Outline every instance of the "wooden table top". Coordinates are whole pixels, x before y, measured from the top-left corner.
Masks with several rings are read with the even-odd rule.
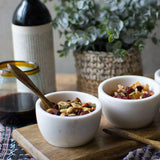
[[[60,91],[65,90],[63,91],[67,90],[76,91],[77,89],[76,81],[77,79],[76,74],[56,74],[56,87],[57,91]]]
[[[76,91],[77,89],[77,85],[76,83],[77,79],[76,74],[72,74],[66,73],[67,74],[63,73],[59,73],[57,74],[56,75],[56,87],[57,91],[67,90]],[[146,74],[143,76],[146,76],[152,78],[153,78],[153,75]]]

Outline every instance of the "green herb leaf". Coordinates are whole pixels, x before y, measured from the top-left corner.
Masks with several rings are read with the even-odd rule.
[[[113,52],[117,56],[124,58],[127,53],[127,50],[131,47],[138,47],[141,52],[144,47],[146,38],[151,38],[154,44],[159,44],[160,38],[156,35],[149,37],[149,34],[155,29],[157,22],[160,18],[160,3],[156,0],[106,0],[102,1],[96,0],[60,0],[58,4],[54,6],[55,16],[52,23],[54,28],[59,31],[60,37],[64,35],[65,39],[62,48],[59,52],[60,56],[65,56],[69,54],[70,50],[76,51],[77,50],[82,51],[86,51],[91,50],[96,51]],[[45,3],[52,0],[44,0]]]

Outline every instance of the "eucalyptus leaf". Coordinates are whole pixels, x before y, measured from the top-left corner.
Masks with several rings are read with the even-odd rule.
[[[133,29],[128,29],[128,31],[127,29],[125,33],[121,35],[121,37],[126,44],[132,44],[137,40],[138,36],[138,31]]]
[[[84,5],[85,2],[82,0],[81,0],[77,2],[77,5],[78,9],[83,9]]]
[[[150,37],[154,44],[159,44],[160,39],[157,35],[149,36],[155,28],[160,17],[160,3],[156,0],[62,0],[58,1],[58,5],[54,5],[55,16],[52,23],[54,28],[60,32],[60,36],[65,36],[65,41],[61,48],[63,48],[57,52],[62,56],[67,56],[71,50],[83,50],[88,51],[88,50],[109,52],[113,52],[117,56],[124,58],[127,52],[130,47],[138,47],[140,51],[144,49],[146,39]],[[51,0],[44,0],[45,2],[49,2]]]
[[[61,28],[65,28],[63,29],[67,28],[69,23],[68,22],[68,14],[64,12],[63,12],[59,14],[57,18],[58,18],[57,23],[61,26],[63,27]]]

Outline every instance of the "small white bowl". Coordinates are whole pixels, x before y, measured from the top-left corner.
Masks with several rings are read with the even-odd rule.
[[[110,123],[112,125],[116,127],[123,128],[133,129],[134,128],[140,128],[145,126],[151,123],[153,120],[157,112],[160,105],[160,85],[154,80],[153,79],[141,76],[130,75],[127,75],[123,76],[119,76],[108,79],[104,81],[99,85],[98,92],[99,98],[101,102],[102,106],[102,111],[105,117]],[[143,85],[147,84],[149,85],[149,89],[153,91],[154,95],[151,96],[146,98],[140,99],[128,99],[130,100],[115,98],[111,96],[110,95],[114,92],[112,91],[117,90],[117,85],[120,84],[124,86],[124,87],[129,86],[132,84],[136,83],[138,81]]]
[[[96,104],[96,110],[92,112],[85,115],[69,117],[64,117],[51,114],[45,111],[41,108],[42,103],[40,99],[37,100],[36,105],[36,112],[37,122],[41,133],[48,143],[60,147],[75,147],[86,144],[87,143],[91,140],[92,140],[96,133],[99,127],[101,116],[101,104],[98,98],[86,93],[74,91],[58,91],[60,92],[55,92],[47,94],[46,97],[51,101],[55,103],[59,102],[60,101],[73,100],[77,97],[83,102],[81,103],[89,102],[89,101]]]

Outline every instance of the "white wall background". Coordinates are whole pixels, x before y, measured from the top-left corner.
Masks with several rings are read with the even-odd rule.
[[[8,60],[12,60],[13,58],[12,40],[11,31],[11,27],[12,15],[16,7],[20,2],[20,0],[0,0],[0,61]],[[160,46],[156,46],[152,44],[150,40],[147,40],[147,43],[143,52],[142,51],[143,69],[144,74],[154,74],[155,70],[159,69],[160,67]],[[60,48],[60,43],[64,42],[62,41],[64,40],[60,39],[57,31],[54,31],[54,45],[55,49],[54,51],[56,68],[56,72],[59,73],[75,73],[74,58],[71,52],[68,57],[66,57],[60,58],[57,53],[56,51]],[[52,16],[53,17],[54,17],[53,4],[55,1],[53,0],[53,2],[49,2],[48,1],[47,6]],[[160,25],[158,26],[157,26],[156,30],[160,37]]]

